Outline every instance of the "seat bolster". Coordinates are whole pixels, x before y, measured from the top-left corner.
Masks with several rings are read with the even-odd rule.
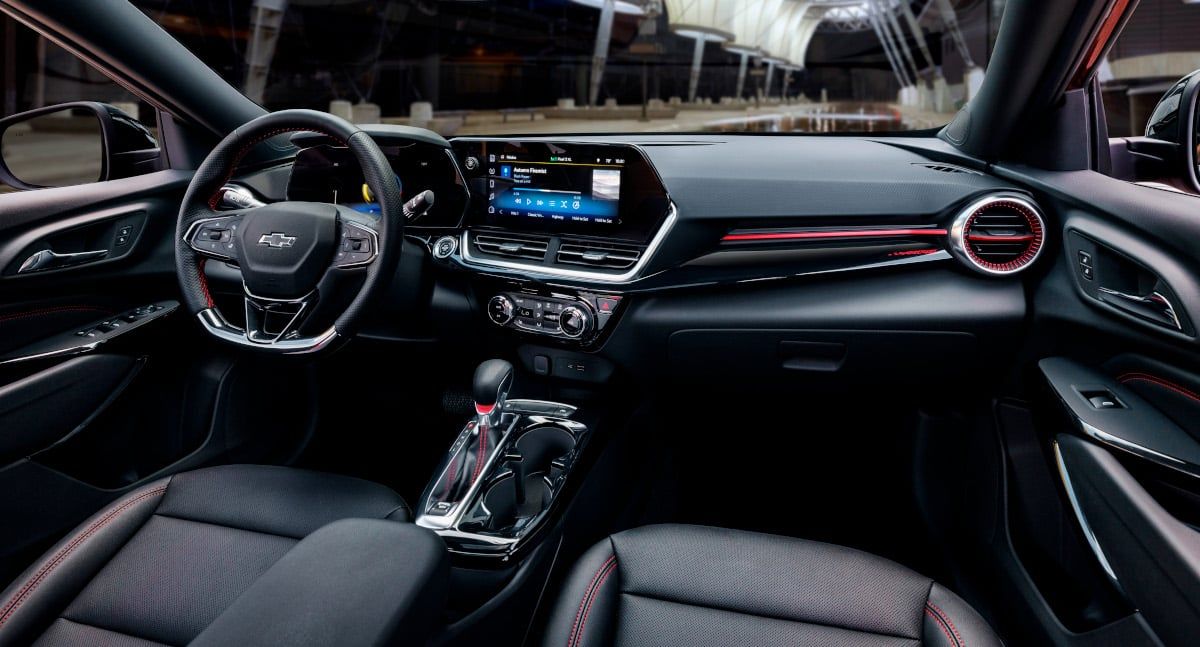
[[[594,546],[581,557],[564,584],[557,604],[547,626],[544,643],[548,647],[593,647],[610,644],[620,597],[620,565],[611,540],[607,538]]]
[[[70,602],[96,574],[152,516],[166,493],[171,476],[153,482],[131,492],[88,519],[48,551],[42,559],[32,565],[0,594],[0,647],[28,644],[55,619]]]
[[[1002,643],[984,619],[968,604],[952,592],[939,584],[933,583],[928,599],[925,605],[922,644],[931,647],[1002,647]]]

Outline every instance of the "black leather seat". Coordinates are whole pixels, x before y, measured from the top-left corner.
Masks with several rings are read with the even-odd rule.
[[[619,533],[599,543],[584,555],[569,578],[547,628],[546,647],[594,647],[614,645],[705,647],[710,646],[910,646],[997,647],[1002,644],[975,610],[947,589],[889,560],[844,547],[783,537],[697,526],[656,525]]]
[[[185,645],[192,641],[294,546],[326,524],[349,518],[407,521],[411,513],[399,496],[386,487],[352,478],[279,467],[253,466],[226,466],[184,473],[159,480],[128,494],[80,525],[0,594],[0,645],[111,645],[118,646]],[[430,532],[416,538],[423,552],[412,559],[436,562],[444,548]],[[384,530],[411,533],[421,531],[411,524],[384,524]]]

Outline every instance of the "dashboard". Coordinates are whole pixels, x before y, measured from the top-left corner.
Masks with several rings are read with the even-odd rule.
[[[406,225],[405,237],[415,252],[401,258],[420,279],[399,282],[369,337],[395,339],[486,334],[517,345],[523,361],[537,374],[599,381],[617,365],[641,365],[648,377],[670,370],[693,378],[780,377],[874,369],[912,348],[939,348],[947,358],[972,358],[1002,343],[980,341],[1018,324],[1027,313],[1024,285],[1008,278],[1037,264],[1052,232],[1033,194],[1003,179],[955,160],[951,147],[933,137],[785,136],[727,134],[444,139],[428,131],[397,126],[365,126],[390,159],[405,198],[429,189],[437,196],[432,210]],[[293,136],[300,150],[285,182],[287,198],[334,201],[368,212],[373,208],[353,159],[317,134]],[[931,365],[924,354],[902,359],[943,380],[973,366],[966,359],[952,366]],[[407,309],[433,312],[413,330],[397,314]]]

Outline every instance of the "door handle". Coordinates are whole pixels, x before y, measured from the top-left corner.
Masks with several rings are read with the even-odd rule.
[[[101,259],[108,255],[108,249],[69,253],[58,253],[48,249],[44,249],[32,254],[22,263],[17,272],[19,274],[62,268]]]
[[[1102,286],[1098,288],[1101,300],[1116,308],[1139,317],[1149,320],[1177,331],[1182,331],[1182,325],[1172,302],[1165,296],[1159,292],[1155,291],[1143,296],[1130,294]]]

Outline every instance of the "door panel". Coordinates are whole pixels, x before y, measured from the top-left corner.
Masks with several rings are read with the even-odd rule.
[[[1054,268],[1039,285],[1034,297],[1032,346],[1039,357],[1038,371],[1031,373],[1031,394],[1040,410],[1057,414],[1039,419],[1041,451],[1056,473],[1058,495],[1063,498],[1080,541],[1087,543],[1095,567],[1108,574],[1112,589],[1165,645],[1188,644],[1200,627],[1200,532],[1194,524],[1200,517],[1200,373],[1200,340],[1197,329],[1200,301],[1200,198],[1127,183],[1092,172],[1053,173],[1025,168],[1007,168],[1001,173],[1042,191],[1059,216],[1062,245]]]

